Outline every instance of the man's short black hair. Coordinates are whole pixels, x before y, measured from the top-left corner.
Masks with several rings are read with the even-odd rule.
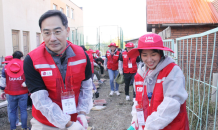
[[[21,59],[22,56],[23,58],[23,53],[20,51],[15,51],[12,56],[14,57],[12,58]]]
[[[58,10],[49,10],[43,14],[40,18],[39,21],[39,26],[41,30],[41,27],[42,21],[49,17],[54,16],[59,16],[62,22],[63,26],[65,26],[66,29],[68,26],[68,22],[67,18],[65,14]]]

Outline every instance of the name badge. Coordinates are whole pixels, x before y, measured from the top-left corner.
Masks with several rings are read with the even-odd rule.
[[[143,111],[137,111],[138,124],[141,125],[145,125],[144,115]]]
[[[128,63],[128,68],[132,68],[132,63]]]
[[[67,114],[73,114],[77,112],[76,109],[75,96],[74,91],[69,91],[71,92],[63,92],[61,95],[62,108],[64,113]]]

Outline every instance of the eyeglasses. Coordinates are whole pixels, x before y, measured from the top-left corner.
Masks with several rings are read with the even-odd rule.
[[[49,31],[44,31],[43,34],[44,37],[50,37],[52,34],[56,36],[56,37],[60,35],[63,31],[61,30],[57,30],[53,32]]]

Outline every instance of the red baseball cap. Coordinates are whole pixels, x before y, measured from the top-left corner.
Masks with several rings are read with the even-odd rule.
[[[5,61],[3,62],[2,63],[2,64],[6,64],[10,62],[13,58],[14,57],[10,55],[5,57]]]
[[[119,46],[116,46],[116,43],[112,43],[114,42],[110,43],[111,44],[107,46],[109,47],[113,46],[117,47]]]
[[[23,75],[24,71],[23,70],[23,61],[19,59],[15,59],[11,60],[8,64],[7,66],[6,64],[6,71],[9,76],[12,77],[16,78],[17,77],[21,77],[19,76]]]
[[[133,58],[139,56],[140,54],[138,50],[140,49],[142,50],[147,49],[147,50],[151,49],[155,49],[160,50],[169,51],[173,53],[174,53],[171,49],[164,46],[163,47],[163,42],[161,37],[159,35],[152,33],[148,34],[146,34],[140,37],[138,41],[138,47],[136,48],[131,49],[128,53],[127,55],[131,58]]]
[[[130,42],[126,44],[125,47],[134,47],[134,44]]]

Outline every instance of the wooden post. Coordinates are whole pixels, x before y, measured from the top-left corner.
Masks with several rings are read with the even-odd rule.
[[[213,102],[217,101],[216,100],[216,95],[218,90],[217,89],[212,87],[211,100]],[[212,85],[216,87],[217,87],[218,75],[218,73],[213,73],[213,84]],[[218,102],[218,99],[217,100]]]

